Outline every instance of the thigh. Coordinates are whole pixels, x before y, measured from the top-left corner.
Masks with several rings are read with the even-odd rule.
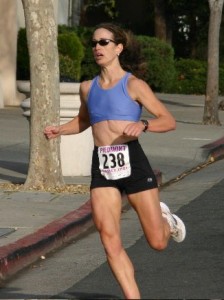
[[[98,231],[111,235],[115,234],[120,232],[120,226],[121,206],[122,200],[121,195],[118,189],[111,187],[99,187],[91,190],[91,203],[92,207],[93,219]]]
[[[158,188],[157,180],[155,175],[149,162],[141,146],[137,140],[129,145],[130,152],[131,170],[132,168],[131,176],[127,178],[124,178],[124,189],[127,195],[128,194],[134,194],[138,193],[142,191],[150,190]]]
[[[133,208],[135,209],[137,213],[142,226],[142,227],[147,239],[149,240],[156,235],[157,235],[163,232],[164,228],[164,221],[161,212],[159,194],[158,188],[153,188],[155,189],[151,189],[144,191],[128,195],[128,199]]]

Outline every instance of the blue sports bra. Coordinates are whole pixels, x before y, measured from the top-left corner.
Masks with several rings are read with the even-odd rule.
[[[99,84],[99,76],[96,76],[92,81],[87,101],[87,105],[90,118],[91,125],[95,124],[95,123],[107,120],[118,120],[139,121],[142,111],[142,106],[128,95],[127,88],[127,83],[128,79],[131,74],[127,72],[114,87],[107,89],[102,89]]]

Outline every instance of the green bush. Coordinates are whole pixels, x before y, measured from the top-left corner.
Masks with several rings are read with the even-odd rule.
[[[60,76],[61,80],[68,78],[69,80],[76,81],[80,81],[81,73],[81,63],[83,59],[84,55],[84,48],[79,38],[76,34],[75,32],[67,32],[63,33],[59,33],[58,36],[58,42],[59,60],[59,64]]]
[[[69,56],[59,54],[59,63],[60,77],[60,81],[63,82],[79,82],[80,74],[80,64],[70,58]]]
[[[140,43],[142,48],[142,53],[147,64],[148,71],[145,78],[148,83],[155,91],[160,92],[187,94],[205,94],[207,73],[207,61],[203,61],[188,59],[181,59],[174,61],[174,54],[173,49],[169,45],[154,38],[146,36],[136,36]],[[64,25],[59,25],[58,30],[59,68],[60,72],[60,77],[62,81],[81,81],[91,79],[99,73],[99,68],[95,62],[92,53],[92,49],[90,45],[92,34],[92,28],[83,27],[79,26],[75,27],[68,27]],[[29,80],[30,76],[29,63],[29,58],[27,46],[26,33],[25,29],[20,29],[18,33],[17,56],[17,79]],[[220,64],[219,81],[219,93],[224,95],[224,64]]]
[[[29,80],[30,78],[29,58],[28,47],[27,48],[26,30],[24,29],[20,29],[18,33],[17,40],[17,79],[25,80]]]
[[[175,83],[175,87],[173,92],[183,94],[205,94],[206,86],[207,67],[207,63],[204,61],[195,60],[191,59],[178,59],[175,64],[177,72],[177,77]]]
[[[80,81],[81,75],[81,64],[83,60],[84,54],[84,48],[79,38],[75,32],[70,31],[70,32],[66,31],[58,34],[58,43],[59,61],[59,65],[60,77],[61,81]],[[20,29],[18,33],[17,54],[17,79],[26,80],[30,80],[30,74],[29,57],[27,45],[26,33],[26,29]]]
[[[92,38],[92,34],[93,30],[92,28],[86,27],[76,26],[78,27],[70,28],[70,30],[74,30],[79,37],[81,42],[84,47],[84,58],[81,63],[81,81],[85,80],[89,80],[96,76],[99,72],[99,67],[96,63],[94,59],[90,42]],[[65,27],[63,27],[63,30],[65,30]]]
[[[175,66],[177,71],[177,77],[171,92],[175,93],[184,94],[194,94],[203,95],[206,93],[207,71],[207,61],[196,60],[190,59],[180,59],[175,62]],[[224,64],[220,64],[219,69],[219,94],[224,95]]]
[[[220,64],[219,73],[219,93],[222,95],[224,95],[224,64],[222,63]]]
[[[171,89],[176,76],[174,60],[174,53],[173,48],[166,43],[161,41],[156,38],[145,36],[136,36],[141,45],[142,49],[142,53],[144,58],[147,63],[147,68],[148,70],[145,79],[150,86],[157,92],[169,92]]]

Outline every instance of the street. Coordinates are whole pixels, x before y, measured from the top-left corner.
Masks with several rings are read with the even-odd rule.
[[[137,217],[131,208],[122,214],[122,233],[125,246],[135,266],[137,280],[139,284],[143,299],[223,299],[224,293],[224,262],[223,258],[224,250],[224,230],[223,226],[224,208],[224,184],[223,173],[223,159],[187,176],[183,179],[166,187],[161,190],[161,200],[169,203],[170,207],[185,221],[187,229],[187,238],[181,245],[171,241],[169,246],[165,251],[158,253],[148,247],[141,230]],[[63,299],[122,299],[122,295],[119,287],[115,281],[105,260],[105,256],[97,233],[93,231],[80,239],[39,261],[8,282],[5,287],[1,289],[0,298],[15,299],[35,299],[39,298],[44,299],[50,298]]]

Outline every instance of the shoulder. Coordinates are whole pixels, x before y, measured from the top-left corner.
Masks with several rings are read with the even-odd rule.
[[[80,91],[82,92],[86,92],[84,91],[89,90],[90,86],[91,86],[92,80],[87,80],[80,83]]]
[[[92,82],[92,80],[88,80],[84,81],[80,83],[80,87],[79,92],[80,90],[80,96],[85,99],[87,96],[89,92]]]
[[[137,77],[133,75],[130,75],[128,80],[127,85],[128,91],[132,98],[138,100],[140,99],[141,94],[149,93],[151,92],[151,88],[149,86],[144,80],[140,79]]]
[[[128,79],[128,87],[135,87],[147,85],[147,84],[144,80],[140,79],[134,75],[132,74],[131,73]]]

